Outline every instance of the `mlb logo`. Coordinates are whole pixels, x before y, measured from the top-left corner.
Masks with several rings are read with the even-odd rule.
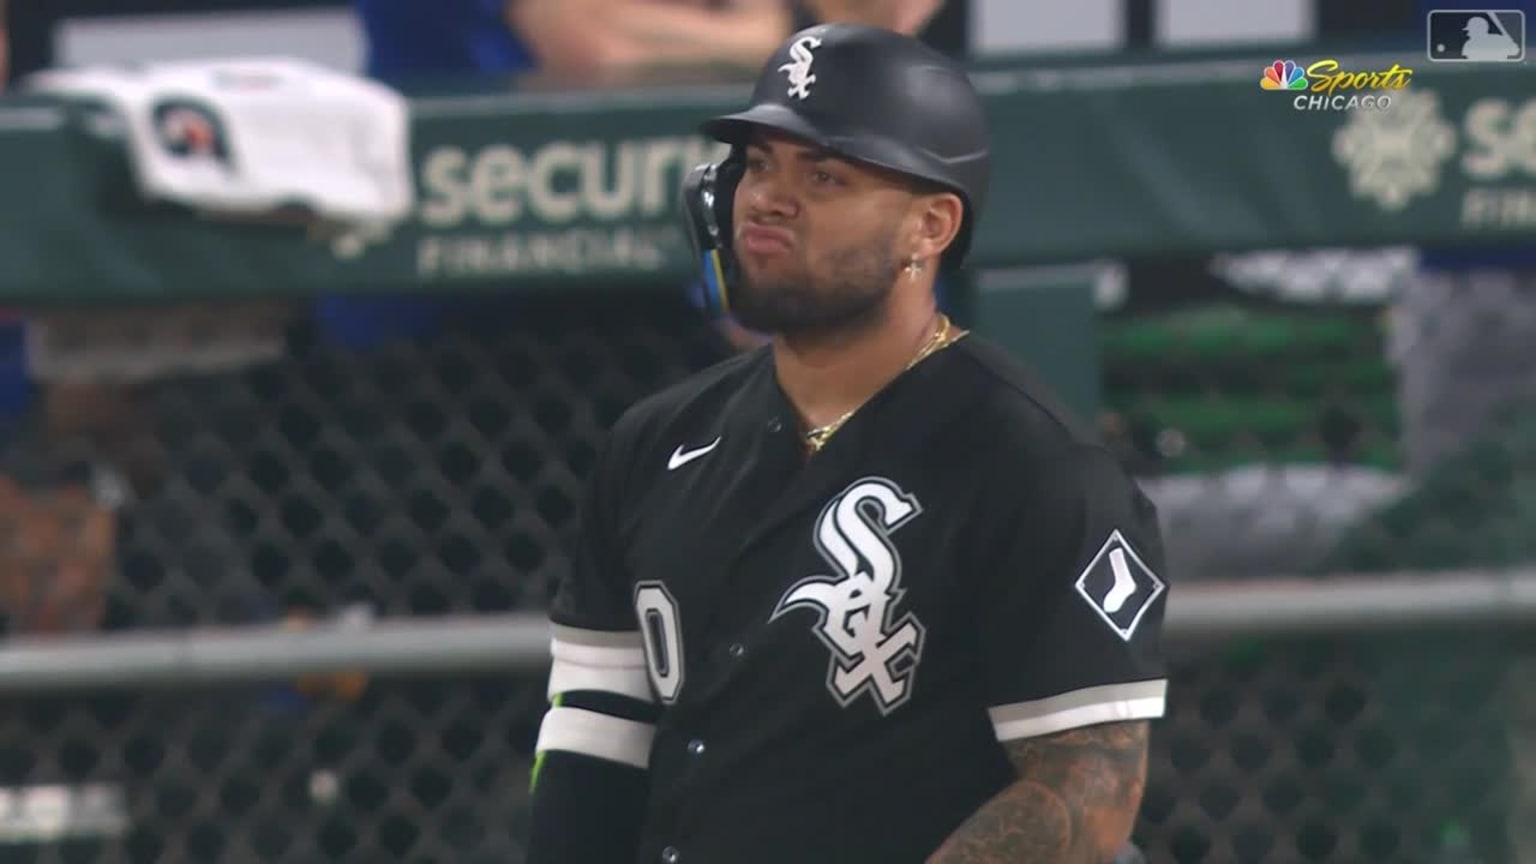
[[[1166,589],[1166,585],[1137,554],[1117,529],[1110,536],[1076,581],[1075,586],[1078,593],[1121,639],[1130,641],[1144,616]]]
[[[1520,10],[1431,10],[1427,19],[1428,59],[1435,62],[1519,63],[1524,61],[1526,37],[1525,14]]]

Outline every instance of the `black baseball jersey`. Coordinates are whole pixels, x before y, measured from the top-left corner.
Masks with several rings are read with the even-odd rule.
[[[651,788],[640,862],[719,864],[917,864],[1014,776],[1000,742],[1092,724],[1162,716],[1166,683],[1158,644],[1166,593],[1154,510],[1105,449],[1073,427],[1038,383],[999,348],[970,335],[907,371],[862,407],[816,456],[806,459],[792,408],[777,383],[768,349],[733,358],[633,407],[617,424],[593,471],[575,563],[554,600],[552,692],[604,689],[661,703],[656,727],[573,709],[542,746],[575,750],[650,769]]]

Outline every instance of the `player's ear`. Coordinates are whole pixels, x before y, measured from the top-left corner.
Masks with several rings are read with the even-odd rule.
[[[917,196],[914,201],[914,230],[912,255],[923,260],[938,257],[952,244],[962,225],[964,216],[964,205],[960,198],[953,193],[945,191]]]

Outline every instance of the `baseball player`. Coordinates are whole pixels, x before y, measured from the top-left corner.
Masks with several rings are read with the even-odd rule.
[[[1149,720],[1163,715],[1166,681],[1158,644],[1167,592],[1154,510],[1111,457],[1013,358],[935,311],[934,272],[965,257],[988,179],[989,137],[978,97],[962,69],[907,36],[840,23],[795,33],[766,65],[747,110],[708,122],[706,132],[731,145],[728,159],[690,174],[683,198],[715,296],[744,326],[774,335],[770,345],[732,358],[632,407],[617,423],[591,471],[574,565],[553,603],[552,705],[541,725],[530,843],[532,864],[960,864],[964,862],[1106,864],[1127,844],[1143,790]]]

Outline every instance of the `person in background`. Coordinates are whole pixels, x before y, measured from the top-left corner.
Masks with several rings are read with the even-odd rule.
[[[391,84],[509,76],[538,69],[559,72],[588,72],[670,65],[718,65],[756,68],[789,30],[792,20],[782,0],[438,0],[354,0],[353,5],[367,40],[366,75]],[[315,307],[317,329],[323,342],[355,350],[368,350],[397,340],[423,336],[442,329],[446,319],[460,312],[476,317],[505,309],[492,298],[459,298],[351,295],[319,298]]]
[[[880,27],[916,37],[934,49],[961,61],[968,59],[969,25],[969,0],[802,0],[801,4],[804,14],[801,24],[833,22],[857,23]]]
[[[354,0],[368,40],[368,75],[386,79],[473,74],[507,75],[535,68],[554,71],[601,70],[641,66],[705,63],[757,67],[791,26],[788,12],[781,0],[733,0],[727,3],[704,0],[446,0],[428,5],[412,0]]]
[[[0,440],[0,636],[30,638],[79,635],[143,628],[178,629],[201,625],[243,626],[276,619],[276,603],[241,563],[242,552],[217,519],[195,518],[208,503],[175,482],[143,390],[133,385],[96,381],[54,382]],[[238,815],[217,805],[187,814],[174,803],[207,796],[209,776],[231,788],[271,788],[257,815],[274,814],[276,824],[295,825],[310,768],[303,755],[289,757],[270,745],[293,738],[292,727],[306,718],[288,688],[245,687],[209,694],[96,691],[36,694],[11,701],[0,714],[0,787],[26,801],[30,792],[71,801],[57,836],[0,835],[12,850],[45,847],[65,860],[159,861],[164,860],[224,860]],[[84,723],[91,729],[86,760],[63,736]],[[253,826],[240,840],[279,845],[285,836]]]
[[[814,23],[838,21],[869,23],[911,35],[920,32],[937,48],[953,55],[963,51],[966,34],[964,2],[939,0],[808,0],[802,4],[775,0],[444,0],[430,5],[413,0],[353,0],[367,40],[367,75],[393,83],[482,75],[503,77],[537,69],[558,72],[586,72],[666,66],[707,65],[755,71],[789,32]],[[425,334],[441,327],[446,313],[476,300],[349,296],[321,298],[315,309],[322,336],[332,343],[363,350],[397,339]],[[729,345],[740,350],[761,344],[762,338],[721,317],[713,324]],[[684,293],[695,306],[703,306],[698,283],[689,283]]]
[[[943,5],[943,0],[889,0],[885,2],[870,2],[866,0],[804,0],[804,5],[821,21],[841,21],[879,27],[911,35],[917,35],[927,26],[928,22]]]
[[[937,49],[952,54],[964,53],[967,4],[961,0],[754,0],[446,0],[426,5],[415,0],[353,0],[368,41],[367,74],[381,79],[407,79],[427,76],[508,75],[536,68],[555,72],[617,69],[666,65],[721,65],[755,71],[790,32],[810,24],[839,21],[868,24],[922,37]]]

